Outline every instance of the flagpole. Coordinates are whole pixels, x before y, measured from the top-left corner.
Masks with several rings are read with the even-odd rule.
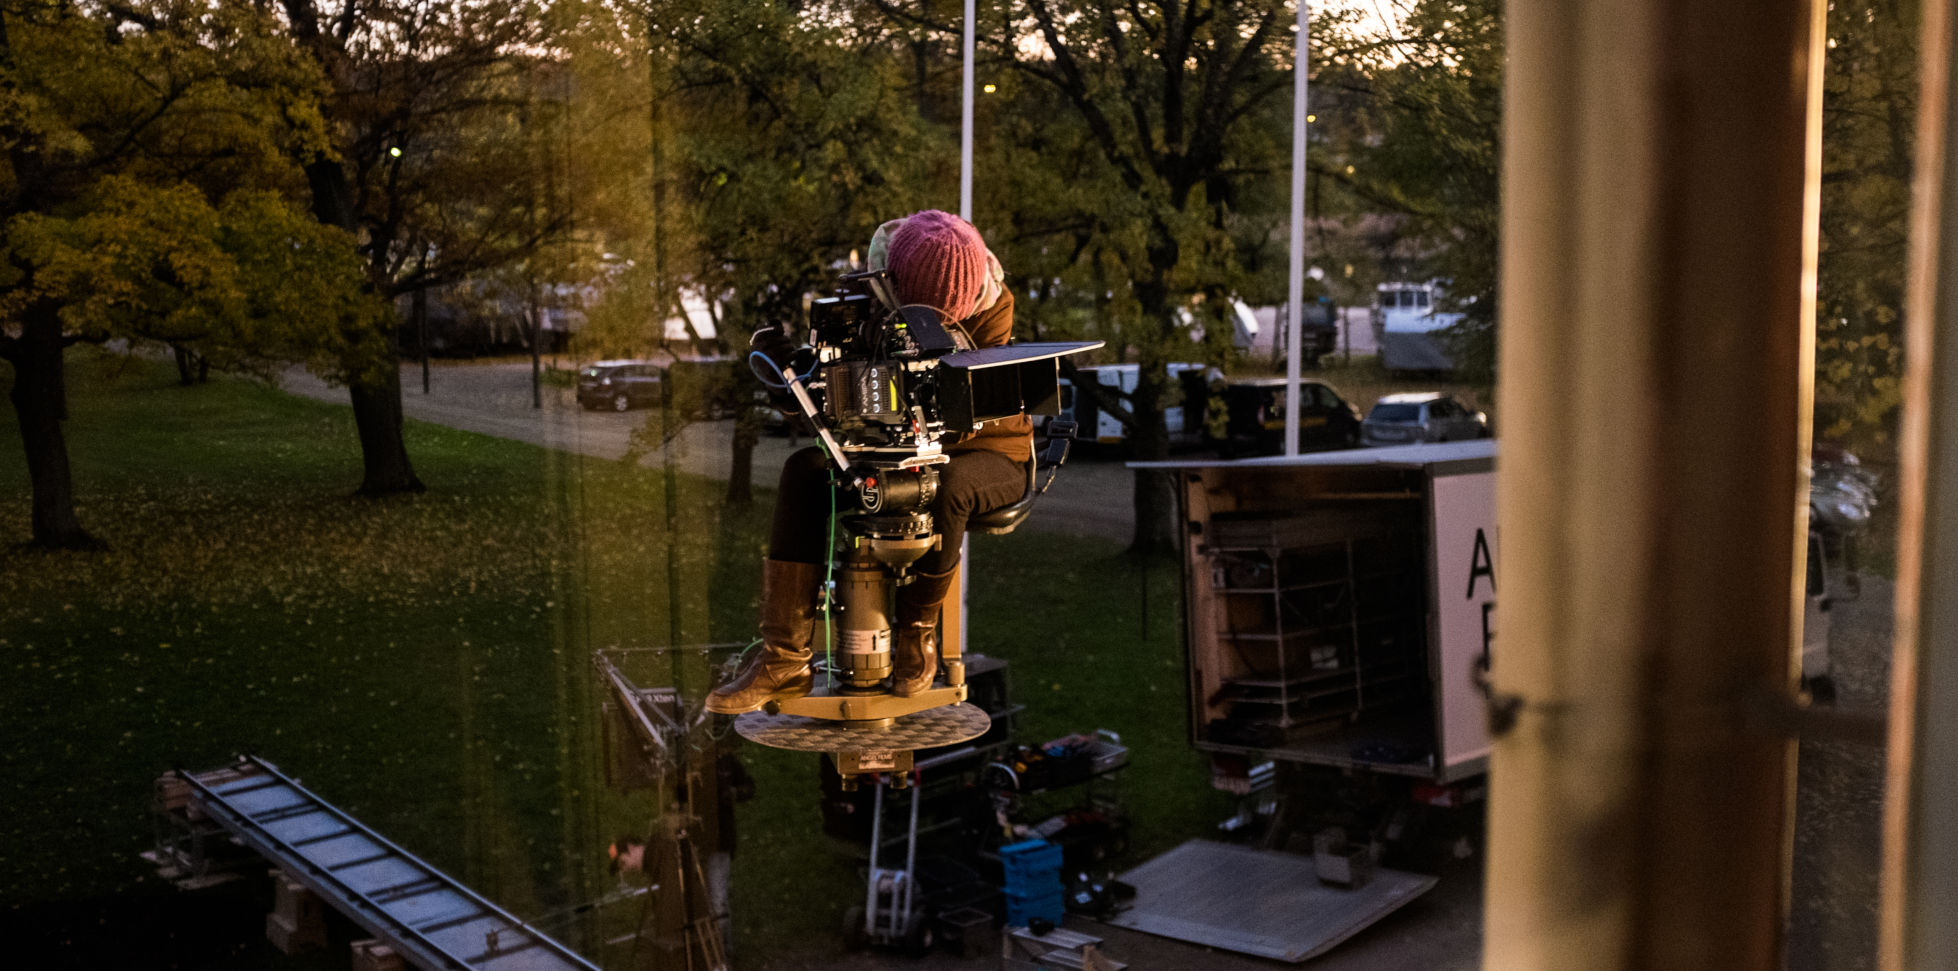
[[[1307,137],[1309,0],[1297,0],[1297,28],[1295,48],[1295,97],[1293,117],[1293,147],[1290,224],[1291,233],[1288,271],[1287,314],[1285,337],[1287,347],[1285,425],[1285,456],[1298,455],[1302,325],[1305,228],[1305,184]]]

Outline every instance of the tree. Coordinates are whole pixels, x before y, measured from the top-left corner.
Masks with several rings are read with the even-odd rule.
[[[1401,215],[1407,232],[1427,251],[1426,271],[1449,279],[1451,296],[1468,319],[1458,335],[1459,358],[1469,371],[1493,382],[1497,294],[1502,43],[1501,0],[1422,0],[1401,8],[1386,37],[1342,36],[1333,41],[1351,55],[1333,60],[1330,80],[1349,111],[1321,127],[1335,139],[1320,166],[1365,208]],[[1886,451],[1892,446],[1900,395],[1902,307],[1916,107],[1918,5],[1912,0],[1868,0],[1829,5],[1823,105],[1823,157],[1816,360],[1816,436]]]
[[[1398,234],[1413,250],[1393,272],[1446,280],[1446,308],[1464,313],[1464,322],[1449,336],[1460,372],[1488,384],[1494,382],[1498,284],[1503,41],[1501,0],[1420,0],[1392,6],[1394,21],[1364,32],[1351,24],[1329,24],[1324,43],[1330,49],[1321,73],[1323,151],[1313,167],[1342,192],[1342,208],[1358,218],[1394,217]]]
[[[664,4],[652,18],[652,150],[647,156],[655,231],[638,234],[652,270],[652,290],[670,316],[681,285],[720,299],[717,331],[737,359],[745,355],[747,335],[766,325],[801,326],[804,299],[834,287],[839,266],[864,247],[880,222],[945,200],[932,194],[932,157],[944,158],[944,142],[919,122],[899,56],[903,40],[878,18],[835,18],[818,9],[762,2]],[[728,490],[729,501],[746,504],[758,424],[751,404],[759,387],[741,361],[721,390],[723,408],[736,416]]]
[[[1033,140],[997,139],[997,152],[1023,157],[990,170],[1008,173],[1004,196],[989,194],[989,202],[1010,214],[1002,231],[1016,273],[1037,273],[1028,283],[1034,325],[1058,325],[1065,316],[1039,304],[1070,294],[1077,320],[1090,305],[1096,334],[1135,352],[1141,375],[1128,407],[1136,457],[1166,459],[1169,444],[1162,411],[1175,394],[1164,366],[1192,354],[1223,355],[1230,331],[1217,325],[1203,328],[1210,351],[1194,348],[1189,319],[1220,313],[1249,279],[1245,260],[1272,243],[1281,216],[1268,205],[1245,205],[1254,198],[1270,199],[1267,183],[1284,169],[1293,46],[1291,10],[1279,2],[1099,5],[1027,0],[994,11],[1009,29],[987,32],[992,57],[1022,82],[1003,89],[1007,103],[994,109]],[[1170,482],[1159,473],[1137,470],[1133,553],[1155,553],[1173,548]],[[929,8],[885,8],[916,23],[932,23]]]
[[[1903,305],[1918,88],[1918,4],[1911,0],[1868,0],[1829,6],[1823,106],[1823,160],[1816,358],[1816,438],[1850,442],[1860,449],[1893,455],[1901,395]]]
[[[317,140],[314,76],[267,35],[261,15],[245,4],[132,4],[83,9],[64,3],[0,2],[0,142],[6,146],[1,180],[0,355],[14,367],[11,392],[33,486],[32,543],[41,547],[86,548],[98,545],[77,519],[62,422],[66,415],[63,351],[77,342],[154,342],[184,346],[230,367],[313,356],[320,347],[359,346],[373,319],[344,274],[352,240],[297,220],[273,189],[291,178],[282,151]],[[340,366],[356,365],[357,355],[347,353]]]
[[[328,144],[309,146],[297,157],[305,173],[315,219],[358,238],[370,291],[387,300],[422,289],[467,280],[530,258],[559,231],[555,218],[540,218],[534,191],[540,180],[537,131],[555,117],[537,108],[535,93],[557,27],[547,12],[529,3],[449,4],[410,0],[331,4],[317,0],[281,0],[288,37],[327,80]],[[363,455],[362,495],[421,491],[402,438],[401,390],[398,367],[364,373],[348,384]]]

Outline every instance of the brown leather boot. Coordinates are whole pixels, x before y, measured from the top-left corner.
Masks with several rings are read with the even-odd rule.
[[[760,631],[763,642],[733,679],[711,692],[705,704],[709,712],[731,715],[754,711],[770,701],[786,701],[807,695],[814,685],[809,644],[817,613],[817,592],[824,570],[824,565],[772,560],[764,560]]]
[[[937,676],[938,658],[936,639],[939,610],[956,576],[955,568],[942,574],[915,573],[911,583],[898,589],[893,629],[893,692],[900,697],[911,697],[929,689]]]

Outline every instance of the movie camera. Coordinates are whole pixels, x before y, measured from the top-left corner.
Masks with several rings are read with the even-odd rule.
[[[911,565],[942,542],[929,510],[939,486],[938,467],[948,461],[945,446],[995,420],[1026,414],[1059,415],[1059,357],[1099,348],[1102,342],[1032,343],[977,349],[965,331],[930,307],[897,305],[883,271],[846,274],[837,293],[814,301],[810,310],[810,344],[798,347],[778,328],[757,332],[749,361],[758,378],[808,422],[834,470],[842,529],[832,556],[832,578],[825,592],[826,623],[834,632],[827,646],[819,629],[816,649],[830,654],[831,687],[738,719],[744,737],[777,747],[830,752],[844,777],[908,769],[910,750],[976,738],[989,724],[985,714],[967,704],[963,665],[955,639],[941,638],[941,683],[912,697],[898,697],[884,684],[891,674],[892,593],[910,580]],[[1050,440],[1059,440],[1052,467],[1063,460],[1072,425],[1050,421]],[[1027,492],[1012,511],[1018,517],[1041,491],[1029,467]],[[970,525],[987,528],[983,514]]]

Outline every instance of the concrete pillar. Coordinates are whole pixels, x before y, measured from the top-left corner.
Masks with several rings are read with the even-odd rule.
[[[1907,355],[1903,394],[1897,582],[1881,928],[1881,967],[1889,971],[1958,967],[1958,772],[1958,650],[1958,516],[1958,310],[1958,156],[1952,142],[1958,121],[1951,89],[1957,27],[1948,0],[1926,0],[1921,50],[1923,70],[1905,343]]]
[[[364,939],[353,941],[350,946],[352,971],[408,971],[408,967],[400,955],[387,945],[378,939]]]
[[[1494,743],[1484,966],[1515,971],[1582,969],[1779,970],[1792,815],[1793,745],[1750,724],[1749,713],[1790,697],[1797,674],[1813,339],[1822,3],[1779,0],[1512,0],[1507,9],[1500,384],[1499,522],[1502,588],[1492,674],[1498,701],[1514,699],[1518,720]]]
[[[274,906],[266,921],[266,934],[271,943],[283,953],[290,954],[326,947],[327,934],[324,902],[304,884],[283,870],[273,869],[272,874],[274,893]]]

